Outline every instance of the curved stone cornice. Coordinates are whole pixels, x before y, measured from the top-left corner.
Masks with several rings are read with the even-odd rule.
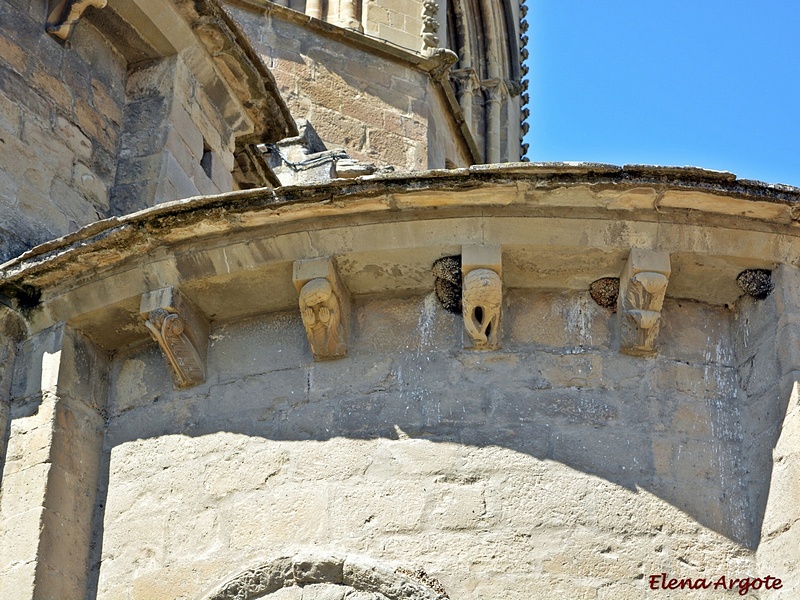
[[[137,323],[138,300],[143,292],[170,286],[184,289],[212,321],[293,308],[297,300],[291,277],[292,261],[327,256],[333,256],[351,294],[421,292],[432,288],[430,265],[439,257],[457,252],[462,244],[492,244],[502,246],[506,287],[585,289],[599,277],[618,276],[632,246],[671,253],[674,268],[667,295],[721,304],[733,301],[741,294],[734,277],[745,268],[767,268],[800,260],[795,220],[800,189],[739,180],[731,174],[698,169],[563,163],[549,164],[519,163],[400,175],[385,175],[273,190],[254,190],[166,203],[128,216],[97,222],[61,239],[44,244],[1,266],[0,289],[25,315],[34,332],[64,319],[91,328],[114,326],[119,332],[102,345],[113,348],[144,336]],[[20,290],[27,290],[27,302],[22,301]]]

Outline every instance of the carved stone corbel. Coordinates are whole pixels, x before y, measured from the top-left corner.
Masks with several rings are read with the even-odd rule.
[[[502,292],[502,266],[500,246],[462,246],[462,274],[463,278],[462,299],[462,312],[466,335],[464,344],[466,349],[485,350],[500,349]]]
[[[437,34],[439,27],[438,16],[439,8],[437,0],[423,0],[422,21],[422,29],[421,33],[422,41],[422,51],[426,54],[431,54],[439,45],[440,40]]]
[[[204,382],[208,339],[210,330],[208,322],[204,315],[197,309],[172,286],[143,294],[141,299],[140,312],[151,335],[160,347],[170,370],[176,388],[188,388]]]
[[[637,249],[632,249],[620,279],[620,286],[618,298],[618,315],[620,326],[620,352],[633,355],[649,355],[655,352],[657,338],[660,326],[661,311],[671,270],[669,253]]]
[[[330,257],[294,261],[293,280],[299,295],[299,306],[303,322],[314,359],[318,361],[345,357],[348,351],[350,304],[349,293],[339,277],[334,264]]]
[[[52,8],[49,13],[46,30],[51,35],[63,41],[67,41],[71,35],[74,28],[87,8],[92,7],[99,9],[104,8],[107,4],[107,0],[62,0],[57,2],[51,2]]]

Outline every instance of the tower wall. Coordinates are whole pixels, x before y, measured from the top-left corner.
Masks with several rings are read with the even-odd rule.
[[[0,41],[2,45],[0,65],[0,183],[0,263],[35,245],[66,234],[109,214],[109,194],[115,182],[117,149],[122,127],[127,63],[98,30],[88,23],[76,31],[71,47],[65,48],[45,32],[47,1],[3,2],[0,6]]]

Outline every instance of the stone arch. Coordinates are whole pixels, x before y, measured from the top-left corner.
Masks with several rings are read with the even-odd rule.
[[[410,570],[393,570],[385,566],[362,557],[330,555],[297,555],[292,557],[284,556],[238,574],[208,594],[202,596],[203,600],[254,600],[266,598],[286,588],[325,584],[340,587],[346,590],[376,594],[378,598],[389,600],[447,600],[448,596],[437,581],[424,575],[418,576]]]

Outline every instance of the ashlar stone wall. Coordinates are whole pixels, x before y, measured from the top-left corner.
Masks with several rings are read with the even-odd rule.
[[[329,149],[343,148],[354,158],[406,171],[469,165],[473,162],[459,139],[453,119],[432,81],[429,73],[402,60],[394,60],[356,46],[330,32],[323,34],[313,28],[282,17],[278,9],[265,14],[232,6],[231,10],[275,76],[281,93],[294,116],[309,121]]]
[[[116,178],[116,158],[125,101],[126,62],[103,35],[88,22],[76,28],[69,49],[45,33],[47,2],[42,0],[24,1],[10,0],[0,3],[0,151],[0,262],[17,255],[29,247],[63,235],[108,215],[109,193]]]
[[[68,43],[62,43],[45,32],[48,1],[23,2],[14,0],[0,4],[0,264],[30,247],[62,236],[108,216],[127,214],[166,201],[233,190],[234,138],[253,128],[245,116],[236,114],[240,101],[222,80],[209,55],[170,1],[148,2],[144,9],[135,1],[118,8],[89,9],[74,27]],[[153,19],[164,21],[158,26],[171,28],[174,45],[164,39]],[[138,16],[134,24],[124,21],[129,12]],[[155,38],[163,40],[160,48],[150,45]]]
[[[762,524],[752,510],[751,488],[765,485],[766,464],[745,466],[742,459],[750,394],[739,385],[741,318],[748,310],[666,299],[657,357],[631,357],[616,351],[616,317],[584,293],[512,289],[505,292],[503,348],[490,352],[462,350],[462,318],[444,312],[433,296],[355,298],[349,356],[335,361],[313,362],[298,311],[213,325],[205,384],[176,392],[157,347],[147,344],[116,355],[113,366],[95,543],[98,599],[200,598],[244,570],[305,551],[362,556],[391,567],[421,568],[444,586],[451,598],[511,599],[552,598],[641,598],[647,593],[648,575],[665,572],[687,577],[760,575],[752,540]],[[684,597],[728,598],[728,592],[700,590]]]
[[[155,60],[132,72],[127,83],[127,103],[124,114],[125,130],[122,137],[119,153],[120,165],[112,194],[113,214],[123,215],[171,200],[230,191],[234,189],[232,173],[233,167],[234,133],[222,117],[206,91],[187,64],[186,59],[197,53],[197,49],[189,49],[184,53]]]

